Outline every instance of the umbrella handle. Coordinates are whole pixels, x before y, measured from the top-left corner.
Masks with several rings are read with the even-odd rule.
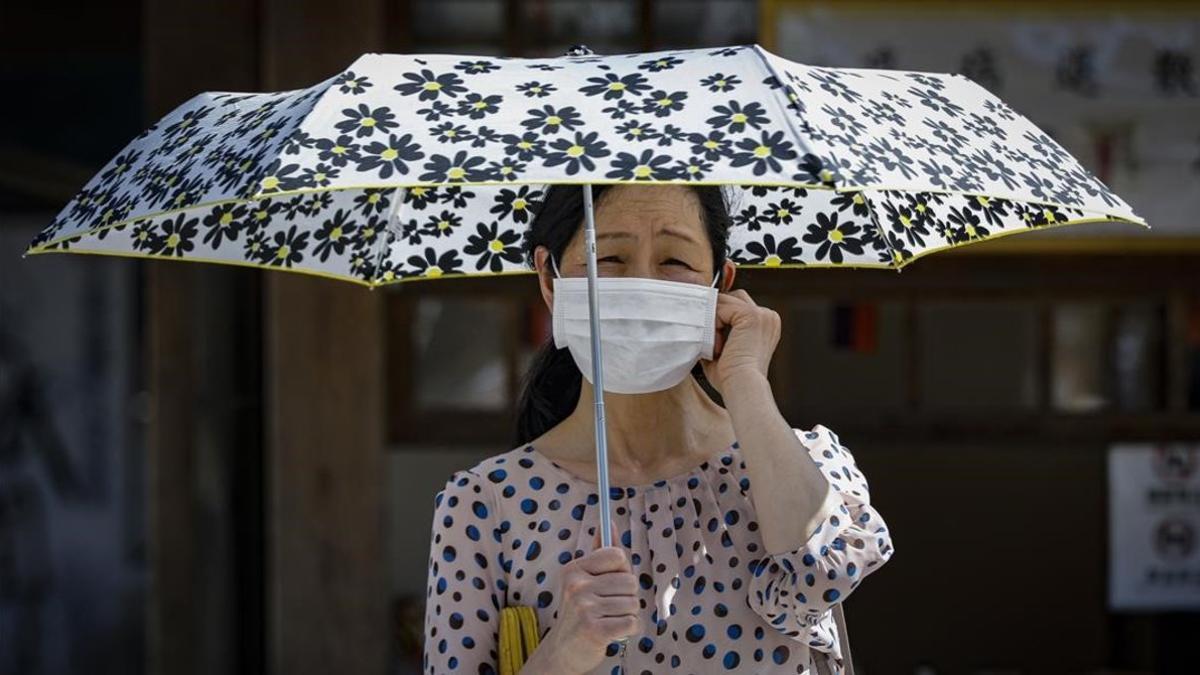
[[[592,361],[592,379],[594,395],[594,419],[600,512],[601,547],[611,546],[611,517],[603,379],[602,354],[600,339],[598,296],[596,285],[597,274],[595,224],[592,189],[590,184],[584,184],[582,188],[585,216],[584,241],[587,270]]]

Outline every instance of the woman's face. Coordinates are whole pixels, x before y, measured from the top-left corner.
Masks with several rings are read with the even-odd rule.
[[[647,186],[622,184],[608,189],[595,206],[597,276],[621,276],[649,278],[711,286],[715,274],[711,247],[704,224],[699,199],[691,189],[680,185]],[[562,276],[586,276],[584,233],[582,225],[569,243],[557,265]],[[552,307],[553,272],[547,248],[539,245],[535,257],[547,302]],[[726,260],[723,276],[717,287],[724,289],[732,282],[735,266]]]

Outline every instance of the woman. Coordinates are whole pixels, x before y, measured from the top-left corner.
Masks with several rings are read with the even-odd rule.
[[[497,673],[499,609],[513,604],[534,606],[543,638],[521,673],[688,672],[807,673],[811,648],[840,655],[830,609],[894,553],[888,528],[869,502],[868,483],[835,433],[819,424],[808,431],[792,428],[779,413],[766,374],[780,334],[780,317],[733,286],[737,267],[725,257],[729,217],[720,186],[594,186],[598,276],[647,278],[705,286],[719,283],[711,360],[700,358],[691,373],[665,389],[627,394],[607,392],[605,400],[614,546],[600,547],[591,372],[584,379],[578,354],[548,341],[532,365],[521,402],[516,447],[454,474],[435,500],[425,620],[425,673]],[[556,308],[554,276],[585,276],[582,190],[577,186],[550,187],[526,240],[525,251],[548,307]],[[617,640],[630,636],[625,650]]]

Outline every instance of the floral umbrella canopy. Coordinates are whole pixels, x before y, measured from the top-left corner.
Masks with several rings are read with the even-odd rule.
[[[422,278],[529,272],[521,257],[521,239],[549,183],[699,183],[724,185],[735,217],[728,256],[738,265],[756,267],[901,267],[925,253],[1017,232],[1074,223],[1117,220],[1149,226],[1052,139],[981,87],[960,75],[805,66],[748,45],[724,48],[532,59],[470,56],[365,54],[338,75],[306,89],[274,93],[203,92],[142,133],[102,169],[32,242],[27,253],[74,252],[240,264],[309,273],[375,286]]]

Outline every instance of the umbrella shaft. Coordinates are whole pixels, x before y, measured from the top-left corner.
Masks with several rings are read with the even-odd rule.
[[[604,398],[603,377],[598,300],[596,284],[597,273],[595,225],[592,189],[590,184],[584,184],[582,188],[585,214],[585,243],[587,268],[592,361],[592,378],[595,407],[596,460],[600,509],[601,546],[611,546],[611,520]]]

